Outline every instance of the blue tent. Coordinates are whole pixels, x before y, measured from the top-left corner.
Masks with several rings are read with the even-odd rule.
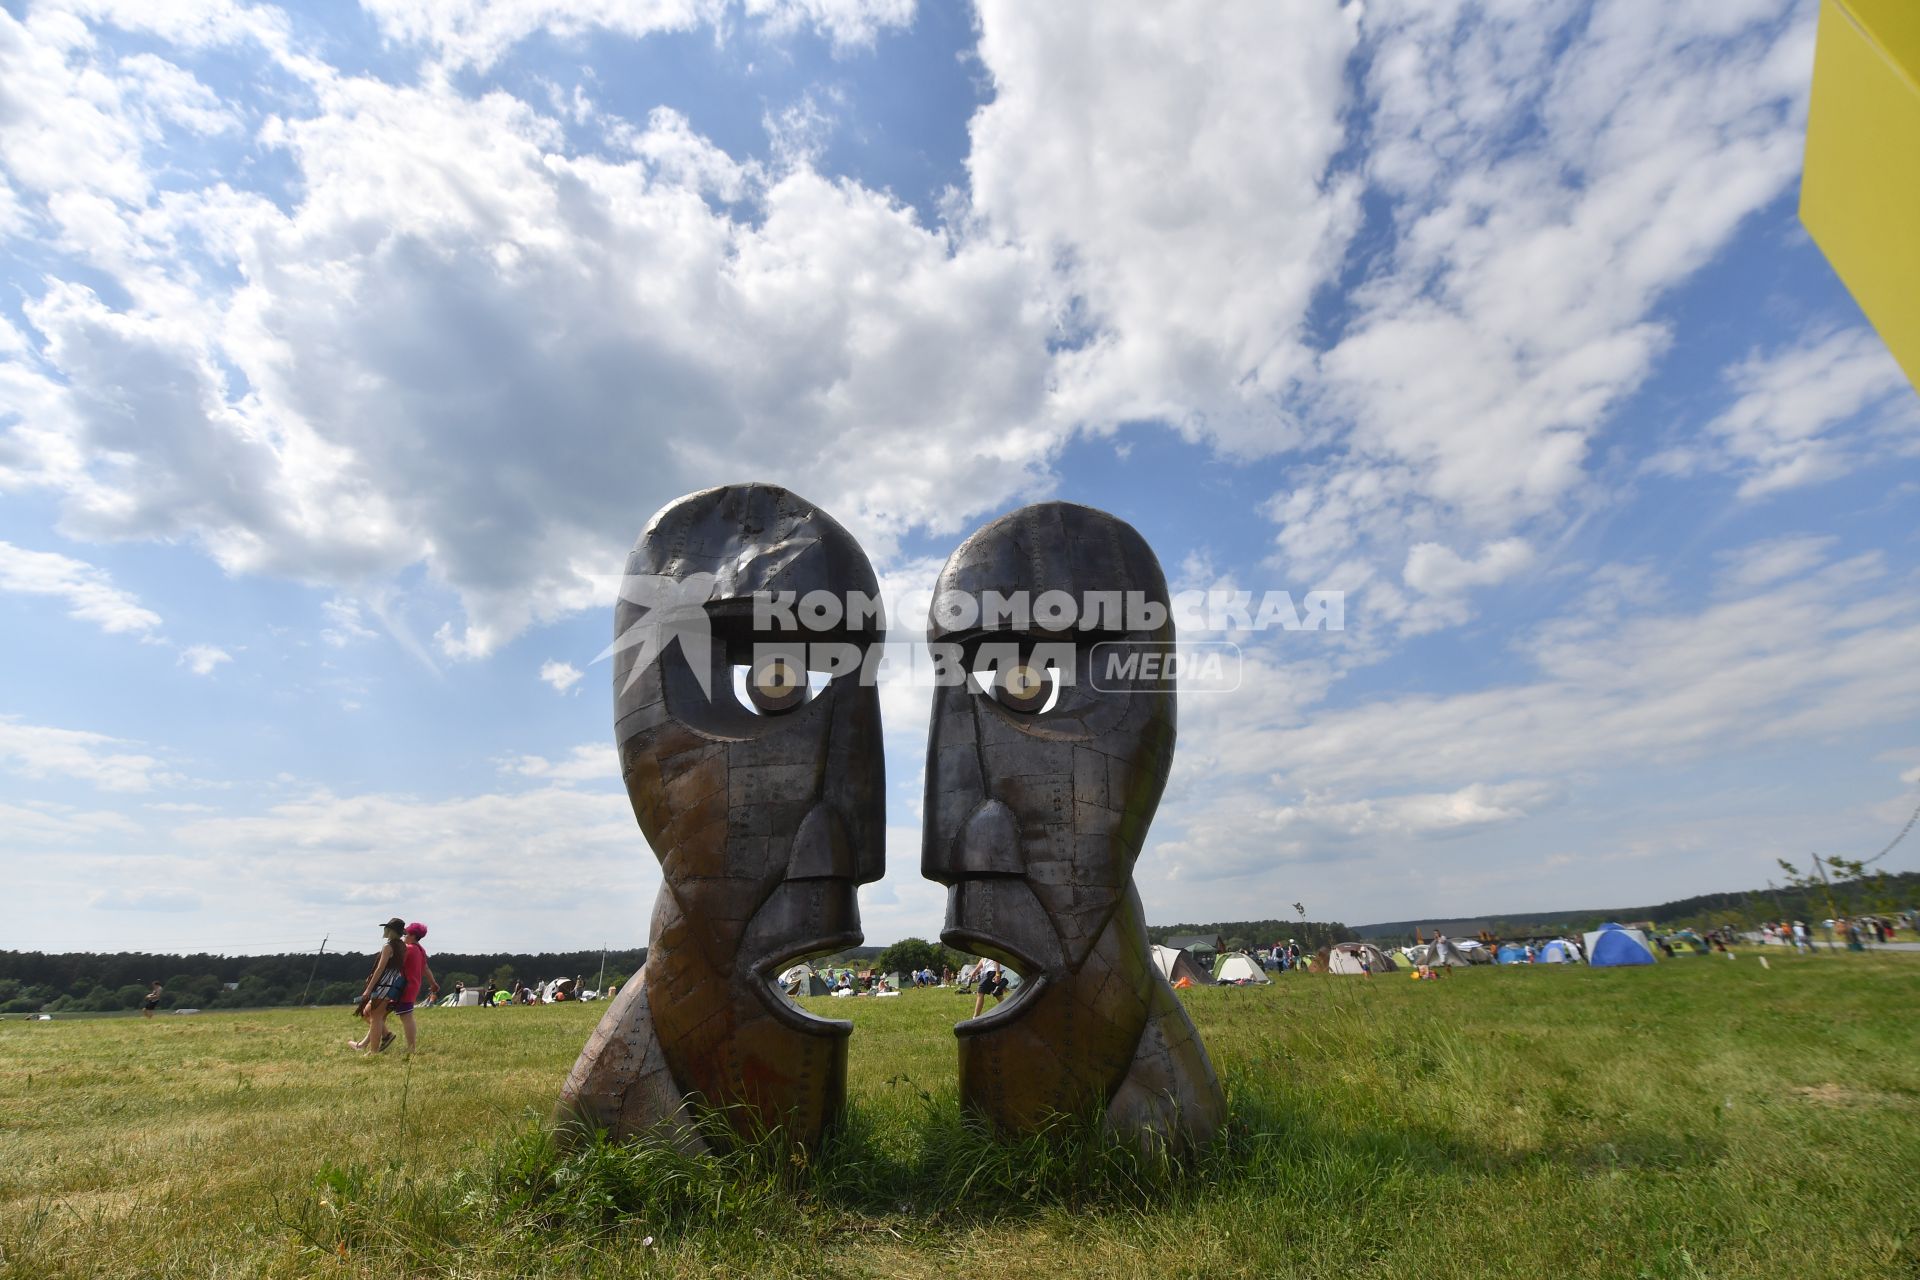
[[[1537,953],[1537,961],[1544,963],[1576,963],[1578,958],[1574,950],[1566,941],[1559,939],[1552,939],[1541,946]]]
[[[1506,944],[1500,946],[1496,954],[1496,961],[1500,964],[1519,964],[1528,962],[1525,947],[1518,944]]]
[[[1603,923],[1598,930],[1584,935],[1589,965],[1595,967],[1606,967],[1636,965],[1652,965],[1656,960],[1645,937],[1639,930],[1626,928],[1616,923]]]

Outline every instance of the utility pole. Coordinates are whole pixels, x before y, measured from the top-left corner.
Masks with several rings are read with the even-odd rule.
[[[310,975],[304,988],[300,1004],[303,1008],[307,1002],[307,996],[310,991],[311,985],[316,972],[319,960],[324,953],[330,934],[323,934],[323,939],[314,961],[313,965],[310,969]]]
[[[1811,855],[1814,867],[1823,885],[1829,910],[1829,916],[1826,931],[1830,952],[1837,950],[1834,941],[1832,921],[1838,918],[1839,913],[1832,895],[1832,888],[1820,855],[1816,853]]]
[[[605,991],[604,977],[605,965],[607,951],[603,944],[602,958],[599,975],[596,984],[596,991]]]

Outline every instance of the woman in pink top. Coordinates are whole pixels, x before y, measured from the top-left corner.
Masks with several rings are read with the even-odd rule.
[[[416,1025],[413,1011],[424,979],[430,993],[429,1000],[437,999],[440,988],[430,968],[427,955],[419,941],[428,933],[426,924],[415,922],[407,925],[404,932],[405,948],[401,966],[406,985],[391,1009],[400,1019],[404,1031],[408,1055],[414,1051],[416,1040]]]

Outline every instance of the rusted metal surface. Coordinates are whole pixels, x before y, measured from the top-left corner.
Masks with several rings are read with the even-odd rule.
[[[883,872],[884,780],[878,691],[853,675],[835,678],[811,698],[793,698],[789,685],[738,698],[733,668],[750,662],[757,641],[792,642],[795,635],[757,636],[750,602],[755,592],[878,592],[871,565],[851,536],[819,508],[777,486],[750,483],[701,491],[673,502],[652,519],[627,560],[627,579],[643,586],[616,606],[616,638],[627,637],[665,597],[705,613],[712,642],[627,647],[615,654],[616,733],[623,776],[638,822],[664,869],[645,966],[610,1006],[564,1084],[559,1115],[626,1136],[659,1131],[689,1147],[702,1144],[685,1120],[690,1099],[727,1109],[736,1131],[778,1126],[802,1146],[816,1143],[844,1105],[849,1024],[808,1016],[776,989],[771,979],[794,960],[836,951],[862,942],[856,890]],[[839,628],[834,638],[869,645],[881,637]]]
[[[1071,644],[1079,658],[1074,682],[1035,696],[1030,686],[946,686],[936,690],[927,756],[923,874],[950,887],[944,942],[1003,962],[1026,980],[1008,1002],[957,1027],[963,1105],[1006,1130],[1029,1132],[1055,1115],[1101,1108],[1112,1129],[1178,1148],[1209,1138],[1224,1116],[1224,1097],[1202,1043],[1178,999],[1154,965],[1132,871],[1168,776],[1175,743],[1176,700],[1173,689],[1145,679],[1093,682],[1085,677],[1095,643],[1164,645],[1173,639],[1171,620],[1151,629],[1103,631],[1098,611],[1081,609],[1067,628],[1047,633],[1035,614],[1024,631],[944,629],[942,601],[952,595],[1061,591],[1083,601],[1092,592],[1133,592],[1164,607],[1168,600],[1163,574],[1150,548],[1132,527],[1104,512],[1062,502],[1025,507],[984,527],[952,554],[936,585],[930,639],[967,648]]]

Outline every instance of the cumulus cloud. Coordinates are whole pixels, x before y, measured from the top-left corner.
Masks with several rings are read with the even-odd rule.
[[[1099,0],[1033,5],[1017,0],[987,0],[979,5],[979,55],[995,93],[971,123],[971,210],[993,233],[1029,244],[1057,265],[1073,341],[1057,363],[1054,411],[1066,421],[1098,429],[1156,417],[1239,453],[1267,453],[1300,440],[1283,399],[1311,361],[1301,330],[1314,291],[1335,276],[1359,217],[1359,182],[1329,170],[1346,139],[1346,62],[1358,43],[1358,5],[1210,5],[1191,0],[1153,5],[1151,15]]]
[[[487,68],[516,44],[537,32],[566,41],[596,30],[631,38],[710,25],[723,29],[737,7],[726,0],[530,0],[508,4],[471,0],[361,0],[389,38],[425,44],[453,65]],[[914,13],[914,0],[742,0],[737,10],[756,26],[776,35],[809,26],[844,50],[870,45],[881,30],[907,25]]]
[[[524,946],[530,937],[561,946],[565,938],[630,946],[644,934],[646,913],[658,884],[658,866],[638,834],[626,797],[619,792],[545,785],[513,794],[481,793],[432,800],[399,794],[338,795],[321,789],[269,807],[261,813],[191,820],[170,832],[171,842],[205,860],[217,882],[231,883],[236,895],[253,901],[266,894],[288,914],[337,920],[350,885],[364,887],[368,905],[412,902],[423,917],[457,920],[457,935],[479,948]],[[369,867],[380,868],[377,882],[368,880]]]
[[[577,746],[564,759],[552,760],[539,756],[523,755],[506,758],[499,762],[500,769],[506,773],[558,783],[581,783],[618,781],[621,775],[618,757],[611,743],[591,743]]]
[[[232,655],[217,646],[197,643],[182,650],[177,661],[198,676],[209,677],[218,666],[232,661]]]
[[[1511,538],[1488,544],[1470,561],[1449,548],[1435,543],[1418,543],[1410,550],[1403,576],[1408,586],[1427,595],[1452,595],[1473,587],[1489,585],[1503,581],[1532,562],[1533,550],[1523,539]]]
[[[72,617],[98,625],[105,633],[149,634],[161,625],[161,617],[140,604],[134,595],[114,585],[105,571],[79,560],[56,553],[33,551],[0,541],[0,591],[50,597],[63,601]]]
[[[29,724],[13,717],[0,715],[0,768],[28,779],[70,779],[84,782],[104,791],[139,792],[172,779],[156,757],[129,749],[136,744],[95,732]]]
[[[1357,554],[1393,557],[1420,542],[1506,537],[1538,523],[1550,526],[1583,498],[1586,457],[1615,405],[1643,383],[1672,337],[1660,303],[1716,255],[1745,220],[1788,188],[1798,169],[1813,15],[1794,0],[1676,6],[1639,0],[1558,0],[1526,5],[1434,5],[1422,0],[1386,0],[1366,5],[1367,87],[1375,108],[1365,127],[1367,179],[1385,203],[1366,279],[1353,290],[1335,342],[1321,355],[1309,393],[1316,420],[1336,430],[1334,454],[1308,468],[1273,502],[1281,558],[1296,569],[1328,568]]]
[[[558,693],[566,693],[582,679],[584,673],[570,664],[555,660],[549,660],[543,663],[539,671],[539,679],[548,684]]]
[[[1375,901],[1405,901],[1408,888],[1391,880],[1428,860],[1421,844],[1437,836],[1514,829],[1558,805],[1585,780],[1649,763],[1676,769],[1733,744],[1784,744],[1904,722],[1920,712],[1920,675],[1899,656],[1920,646],[1920,594],[1873,555],[1837,557],[1823,540],[1766,541],[1725,558],[1712,598],[1688,608],[1632,567],[1594,573],[1592,588],[1571,607],[1533,626],[1510,644],[1513,679],[1453,694],[1410,693],[1334,702],[1324,663],[1290,663],[1252,649],[1240,696],[1182,698],[1180,751],[1141,871],[1171,903],[1215,901],[1204,886],[1230,880],[1265,886],[1303,875],[1325,884],[1331,877],[1321,863],[1339,862],[1338,882],[1350,893],[1372,881]],[[1703,836],[1702,818],[1689,838],[1682,823],[1642,837],[1646,852],[1725,847]],[[1470,853],[1448,886],[1457,895],[1474,882]]]
[[[37,847],[53,845],[70,846],[77,843],[94,841],[106,835],[138,833],[139,826],[122,813],[102,810],[82,810],[69,806],[38,802],[17,805],[0,802],[0,826],[4,826],[15,848],[23,852]]]
[[[78,284],[54,283],[27,304],[34,349],[1,367],[0,394],[18,418],[0,437],[0,484],[45,486],[62,495],[64,525],[80,537],[195,539],[226,569],[364,587],[419,562],[459,595],[465,617],[438,632],[446,654],[481,657],[527,627],[585,606],[647,511],[752,459],[752,474],[782,480],[835,511],[881,555],[912,527],[943,530],[1045,479],[1045,461],[1062,434],[1043,425],[1051,318],[1021,249],[926,226],[890,196],[797,167],[773,181],[749,172],[663,114],[629,139],[628,158],[571,152],[557,122],[501,92],[470,101],[442,84],[408,88],[345,78],[322,88],[314,111],[270,121],[260,137],[300,171],[302,198],[291,210],[226,189],[155,201],[136,130],[113,114],[87,200],[105,228],[88,234],[141,290],[127,309]],[[222,290],[167,255],[175,235],[191,235],[236,281]],[[64,66],[27,27],[0,16],[21,52]],[[70,177],[52,164],[13,170],[45,196]],[[739,216],[707,199],[716,174],[751,201]]]

